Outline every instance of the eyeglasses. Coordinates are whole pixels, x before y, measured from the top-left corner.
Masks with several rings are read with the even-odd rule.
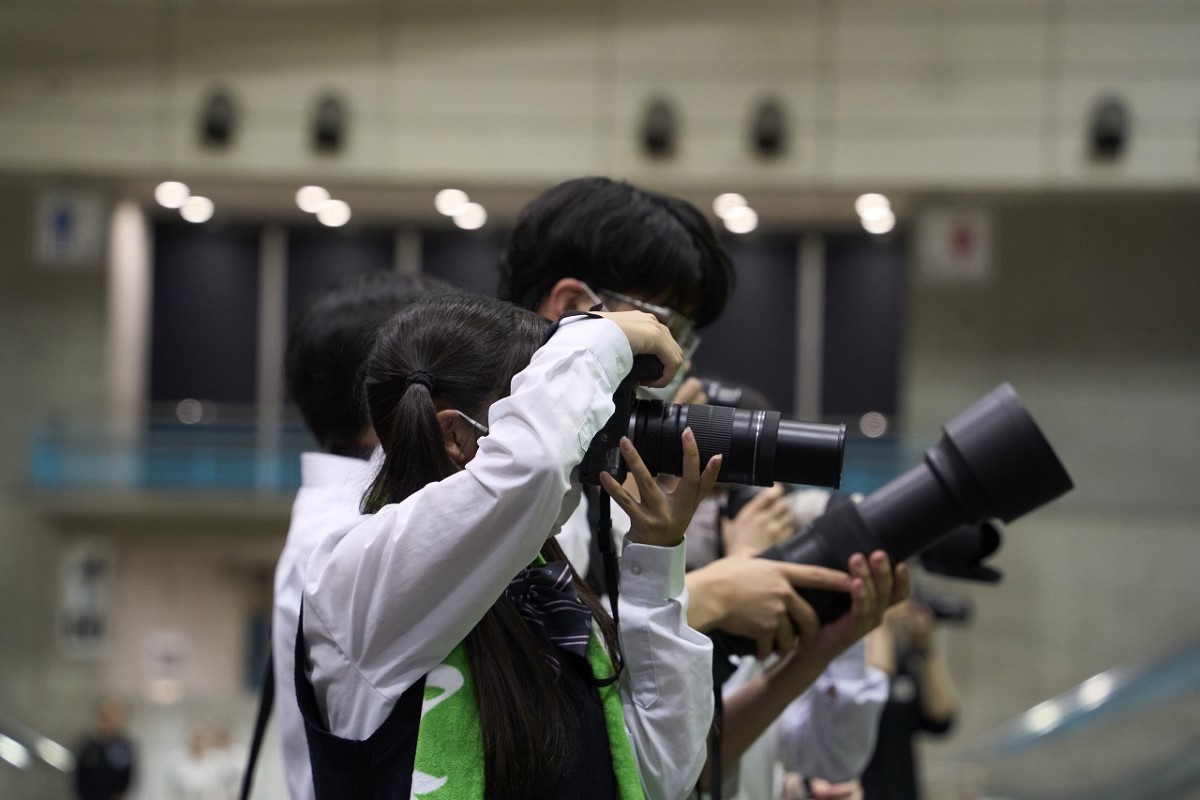
[[[611,302],[624,304],[653,315],[669,330],[681,349],[685,361],[689,361],[700,343],[701,338],[694,328],[694,321],[685,315],[673,309],[652,303],[618,292],[600,289],[599,296],[583,283],[584,289],[599,306],[606,306],[603,298]]]

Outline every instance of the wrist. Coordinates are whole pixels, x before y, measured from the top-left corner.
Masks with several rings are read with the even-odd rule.
[[[688,625],[698,632],[705,633],[721,627],[725,621],[724,605],[717,589],[719,582],[710,579],[710,570],[705,567],[687,573],[684,580],[688,593],[689,600],[687,616]]]
[[[797,696],[816,682],[817,679],[828,667],[833,658],[819,648],[805,648],[802,644],[788,659],[782,662],[773,670],[767,673],[767,678],[771,683],[781,685],[786,694]]]

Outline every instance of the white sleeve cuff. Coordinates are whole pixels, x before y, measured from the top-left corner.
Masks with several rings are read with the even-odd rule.
[[[674,547],[662,547],[632,542],[626,539],[620,563],[620,584],[622,598],[643,605],[657,605],[681,595],[684,591],[685,561],[685,547],[682,542]]]

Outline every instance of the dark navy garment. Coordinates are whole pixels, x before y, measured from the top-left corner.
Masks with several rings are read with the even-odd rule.
[[[76,754],[75,780],[78,797],[82,800],[106,800],[123,795],[132,784],[134,769],[134,750],[129,740],[123,736],[117,735],[110,738],[90,737],[80,748]]]
[[[888,700],[881,715],[876,747],[871,759],[861,776],[865,800],[918,800],[922,797],[913,739],[919,731],[937,735],[944,734],[950,730],[954,720],[939,720],[928,717],[921,711],[916,655],[905,652],[897,655],[897,673],[891,680]]]
[[[425,682],[424,677],[403,693],[388,718],[371,736],[362,741],[340,738],[329,731],[319,710],[314,689],[306,673],[307,658],[303,635],[303,609],[301,609],[295,648],[295,681],[297,698],[304,722],[316,798],[320,800],[409,800]]]
[[[317,800],[409,800],[425,683],[424,677],[404,692],[383,724],[368,738],[360,741],[344,739],[328,731],[317,704],[315,692],[304,666],[307,662],[302,610],[295,652],[295,679],[297,698],[304,721]],[[579,718],[579,747],[563,773],[536,794],[546,800],[616,800],[617,793],[606,723],[600,698],[592,679],[590,664],[583,657],[560,650],[560,682]]]

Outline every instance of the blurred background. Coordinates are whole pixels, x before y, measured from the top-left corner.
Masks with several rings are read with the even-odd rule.
[[[125,700],[139,768],[131,799],[172,798],[169,777],[196,731],[231,731],[235,752],[248,741],[267,638],[271,576],[299,475],[297,454],[312,445],[282,386],[285,322],[316,290],[338,278],[377,268],[429,273],[488,294],[497,290],[496,258],[517,210],[540,191],[566,178],[598,173],[687,198],[711,216],[738,264],[738,291],[695,357],[700,372],[752,384],[794,416],[849,424],[846,488],[868,491],[917,463],[943,423],[1002,381],[1012,382],[1076,481],[1075,492],[1005,529],[998,585],[929,579],[971,607],[970,618],[936,633],[963,700],[952,734],[920,743],[929,798],[1200,798],[1200,626],[1194,572],[1200,549],[1200,4],[1191,0],[753,0],[492,2],[481,0],[4,0],[0,23],[0,798],[72,798],[70,760],[104,696]],[[270,737],[257,797],[284,797],[274,738]]]

